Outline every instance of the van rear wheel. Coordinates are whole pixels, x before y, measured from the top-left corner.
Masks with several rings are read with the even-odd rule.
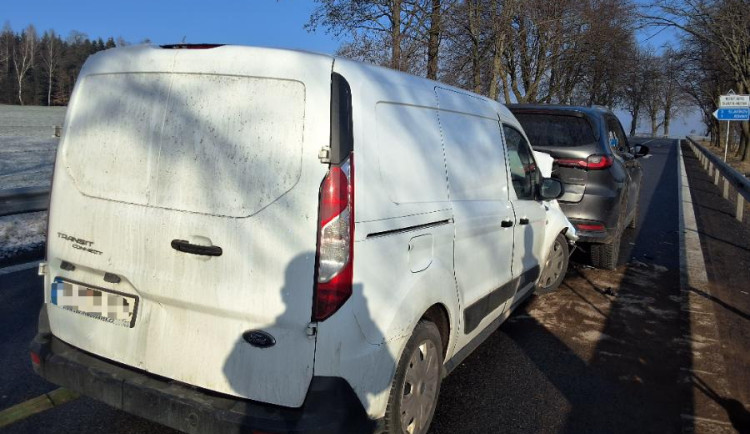
[[[443,367],[443,353],[442,342],[438,328],[434,323],[422,319],[417,325],[403,352],[398,364],[392,385],[385,417],[386,432],[394,434],[423,434],[427,432],[434,414],[438,399]]]
[[[565,276],[568,267],[569,251],[566,238],[564,234],[560,233],[556,238],[548,255],[540,276],[536,291],[537,294],[545,294],[553,291],[559,287]]]

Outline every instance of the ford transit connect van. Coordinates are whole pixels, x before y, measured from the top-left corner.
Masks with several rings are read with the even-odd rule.
[[[234,46],[181,46],[115,48],[90,57],[82,70],[69,107],[58,152],[52,190],[46,262],[39,267],[45,278],[45,301],[31,355],[36,372],[53,382],[133,413],[188,432],[352,432],[382,429],[393,432],[425,433],[436,406],[441,379],[490,334],[537,285],[553,245],[567,253],[567,241],[576,235],[561,212],[547,203],[562,194],[560,181],[542,178],[523,130],[506,108],[491,100],[428,80],[361,63],[305,52]]]

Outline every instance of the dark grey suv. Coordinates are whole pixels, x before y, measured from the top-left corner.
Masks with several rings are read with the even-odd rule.
[[[607,108],[545,105],[509,105],[510,109],[522,125],[534,149],[551,154],[554,159],[553,175],[564,183],[565,193],[558,201],[567,217],[576,228],[580,237],[579,243],[588,244],[592,264],[597,267],[612,269],[616,267],[622,233],[627,226],[635,227],[638,219],[638,204],[642,172],[638,158],[649,153],[646,146],[631,148],[620,123],[616,116]]]

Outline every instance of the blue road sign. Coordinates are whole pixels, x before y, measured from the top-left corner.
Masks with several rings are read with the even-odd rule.
[[[742,108],[720,108],[716,110],[713,114],[716,119],[720,121],[746,121],[750,120],[750,108],[746,107]]]

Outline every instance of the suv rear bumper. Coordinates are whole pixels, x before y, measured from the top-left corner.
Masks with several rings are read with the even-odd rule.
[[[568,219],[576,227],[576,232],[579,237],[578,243],[592,243],[607,244],[612,242],[618,233],[618,228],[620,209],[618,197],[602,196],[591,194],[587,191],[581,202],[576,203],[564,202],[559,202],[561,208]],[[602,224],[605,230],[597,231],[587,231],[579,228],[578,224]]]
[[[351,386],[343,378],[329,377],[313,377],[305,400],[301,408],[286,408],[218,394],[195,388],[96,357],[65,343],[42,329],[31,343],[31,351],[39,355],[40,363],[33,365],[35,372],[49,381],[101,401],[111,406],[187,433],[219,432],[238,433],[272,432],[297,433],[372,432],[377,424],[369,419]],[[46,318],[46,304],[40,314]],[[40,326],[44,323],[45,318],[40,318]]]

